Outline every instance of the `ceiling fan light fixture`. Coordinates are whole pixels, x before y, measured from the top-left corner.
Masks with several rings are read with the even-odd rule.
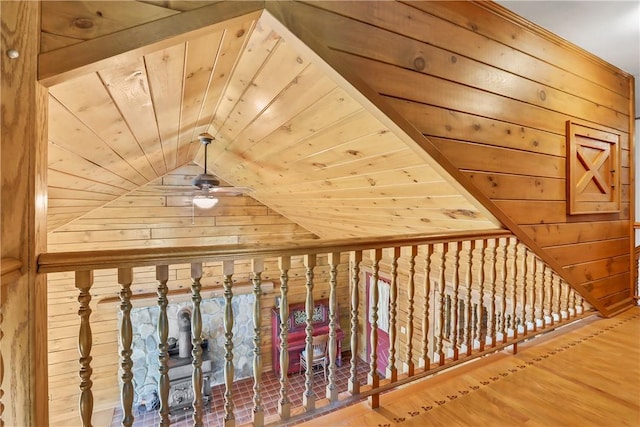
[[[201,196],[197,196],[193,198],[193,205],[201,209],[209,209],[213,207],[217,204],[219,200],[215,197]]]

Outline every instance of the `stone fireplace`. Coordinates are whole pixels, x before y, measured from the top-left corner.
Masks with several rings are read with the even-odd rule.
[[[132,358],[133,362],[134,410],[140,412],[158,409],[159,402],[158,397],[159,370],[157,325],[159,313],[158,306],[132,308],[131,314],[133,329]],[[191,380],[192,368],[191,349],[191,301],[168,304],[167,311],[169,330],[168,338],[169,349],[170,407],[174,409],[188,407],[193,399]],[[210,388],[224,382],[224,304],[224,297],[204,299],[201,304],[203,351],[203,395],[205,399],[210,393]],[[253,341],[253,314],[254,294],[242,294],[233,296],[232,303],[234,319],[233,334],[235,375],[234,380],[250,377],[252,373]]]

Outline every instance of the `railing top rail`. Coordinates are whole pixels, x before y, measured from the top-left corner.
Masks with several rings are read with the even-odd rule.
[[[293,241],[286,244],[253,244],[152,248],[74,252],[44,253],[38,257],[38,272],[43,273],[143,266],[178,264],[197,262],[211,262],[228,260],[275,257],[375,249],[394,247],[506,237],[513,235],[509,230],[496,229],[458,232],[449,232],[445,234],[428,234],[373,237],[333,240],[315,240]]]

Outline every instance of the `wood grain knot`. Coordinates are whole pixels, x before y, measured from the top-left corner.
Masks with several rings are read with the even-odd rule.
[[[78,28],[83,29],[89,29],[93,27],[94,25],[93,21],[91,19],[83,18],[77,18],[73,20],[73,25]]]

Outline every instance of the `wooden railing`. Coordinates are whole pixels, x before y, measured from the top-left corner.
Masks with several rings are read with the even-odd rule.
[[[224,413],[220,418],[226,427],[235,425],[233,385],[234,375],[232,332],[235,318],[231,309],[235,266],[249,262],[253,296],[253,425],[281,424],[366,398],[370,400],[372,407],[379,407],[379,393],[511,345],[517,351],[517,343],[586,314],[585,302],[563,280],[506,230],[437,236],[409,236],[341,241],[318,241],[294,242],[289,245],[229,246],[42,254],[39,259],[39,272],[75,271],[78,294],[80,325],[78,336],[79,360],[79,411],[83,426],[93,425],[92,369],[91,294],[93,270],[117,267],[120,289],[119,357],[121,386],[122,426],[134,424],[131,304],[134,267],[155,265],[159,313],[157,327],[160,378],[158,383],[159,425],[170,425],[168,361],[168,269],[170,265],[190,263],[192,287],[193,426],[203,426],[202,318],[200,310],[203,270],[215,266],[224,292]],[[313,393],[314,374],[307,369],[301,408],[293,408],[287,372],[289,364],[287,349],[289,306],[291,291],[303,289],[306,312],[306,354],[312,354],[313,310],[318,286],[329,290],[329,372],[325,397]],[[272,277],[279,277],[279,310],[281,351],[279,355],[280,385],[277,414],[265,414],[262,402],[263,346],[262,274],[266,272]],[[338,390],[336,383],[336,331],[339,327],[338,310],[349,315],[345,341],[350,343],[350,376],[346,390]],[[385,352],[386,370],[380,370],[380,333],[389,334],[389,349]],[[368,360],[368,379],[366,384],[360,382],[357,373]],[[293,261],[304,270],[304,275],[288,277]],[[379,291],[379,281],[389,284],[389,292],[382,297]],[[347,295],[348,305],[339,307],[337,293]]]

